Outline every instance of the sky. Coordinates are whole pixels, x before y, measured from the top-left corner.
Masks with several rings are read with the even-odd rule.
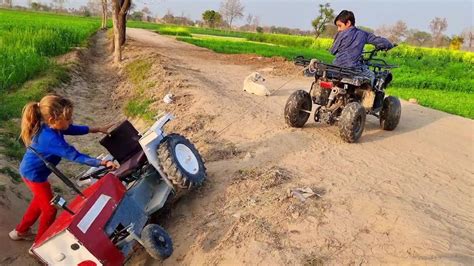
[[[383,25],[391,25],[400,20],[406,22],[409,28],[417,29],[429,32],[429,23],[435,17],[447,17],[448,25],[446,35],[460,34],[465,29],[474,25],[474,0],[351,0],[329,0],[325,1],[311,0],[240,0],[245,7],[244,12],[259,16],[262,25],[267,26],[273,25],[304,29],[311,29],[311,20],[317,16],[318,4],[329,2],[337,15],[343,9],[354,11],[356,19],[356,25],[366,26],[375,29]],[[146,5],[155,15],[162,16],[169,10],[176,15],[184,14],[194,20],[201,19],[201,14],[208,9],[218,10],[222,0],[133,0],[139,10]],[[88,0],[66,0],[66,7],[79,7],[86,4]],[[25,5],[27,0],[13,0],[14,4]],[[52,0],[36,0],[45,3],[50,3]],[[238,25],[244,23],[244,18],[236,23]]]

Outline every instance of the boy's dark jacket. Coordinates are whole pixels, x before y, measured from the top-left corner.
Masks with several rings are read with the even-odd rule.
[[[337,33],[332,47],[330,51],[336,57],[332,64],[339,66],[344,67],[358,68],[362,66],[361,58],[364,46],[366,43],[373,44],[376,48],[383,49],[389,49],[393,48],[393,44],[385,38],[376,36],[372,33],[366,32],[355,27],[351,27],[343,31]]]

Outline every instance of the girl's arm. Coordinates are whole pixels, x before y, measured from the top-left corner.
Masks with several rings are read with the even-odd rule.
[[[88,126],[80,125],[75,125],[71,124],[67,129],[62,131],[63,134],[66,135],[84,135],[90,133],[90,129]]]
[[[45,149],[45,154],[52,154],[80,164],[83,164],[96,167],[103,164],[101,160],[97,159],[81,153],[78,151],[71,145],[66,142],[63,137],[55,137],[49,140],[47,147],[45,145],[46,151]]]
[[[100,133],[108,134],[108,130],[115,124],[111,124],[101,127],[90,127],[83,125],[75,125],[71,124],[68,129],[61,131],[65,135],[84,135],[90,133],[97,133],[102,132]]]
[[[115,124],[111,124],[104,126],[100,127],[92,128],[89,129],[89,133],[99,133],[99,132],[101,133],[108,134],[108,130]]]

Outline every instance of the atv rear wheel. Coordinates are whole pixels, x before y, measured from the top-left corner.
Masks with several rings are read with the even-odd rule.
[[[173,246],[171,238],[167,232],[160,226],[156,224],[149,224],[143,228],[141,235],[141,239],[144,247],[151,257],[155,258],[153,259],[163,260],[169,257],[173,252]]]
[[[341,138],[348,143],[352,143],[357,141],[361,136],[363,132],[365,124],[366,116],[366,112],[364,107],[360,103],[356,102],[351,102],[345,106],[341,113],[338,125]]]
[[[380,113],[380,125],[382,129],[390,131],[395,129],[399,123],[401,115],[401,105],[399,100],[397,97],[389,96],[384,99],[382,109]]]
[[[288,125],[292,127],[298,127],[302,128],[309,118],[312,107],[312,102],[309,93],[303,90],[298,90],[292,93],[287,101],[284,112],[285,120]]]
[[[160,163],[161,170],[166,174],[168,179],[175,185],[176,192],[179,192],[181,189],[186,188],[190,189],[201,185],[206,178],[206,169],[201,156],[193,144],[184,137],[178,134],[171,134],[166,136],[158,149],[158,156]]]

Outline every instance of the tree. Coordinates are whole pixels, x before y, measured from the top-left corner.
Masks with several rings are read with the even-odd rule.
[[[0,3],[2,3],[2,6],[10,8],[12,8],[13,4],[13,1],[11,0],[4,0],[1,2]]]
[[[50,9],[46,6],[41,4],[41,3],[34,2],[31,4],[31,8],[36,11],[42,10],[46,11],[48,11],[44,9],[47,8],[48,10]]]
[[[334,20],[334,10],[330,7],[330,3],[325,3],[327,4],[320,4],[319,6],[320,8],[318,17],[312,21],[312,25],[315,30],[315,37],[317,38],[325,31],[327,23],[328,24],[333,18]]]
[[[472,28],[468,28],[463,31],[462,35],[465,41],[465,43],[468,49],[472,51],[474,43],[474,27],[470,27]]]
[[[87,4],[87,8],[89,12],[96,16],[100,15],[102,11],[100,10],[102,9],[101,0],[88,0]]]
[[[126,40],[126,18],[131,4],[131,0],[113,0],[112,2],[113,12],[112,16],[113,24],[113,29],[114,37],[113,41],[114,55],[114,63],[119,63],[121,60],[121,49],[124,44]]]
[[[413,45],[422,46],[426,46],[431,42],[432,38],[431,34],[427,32],[416,30],[411,30],[407,35],[407,37],[406,42]]]
[[[440,46],[442,41],[443,41],[443,32],[447,29],[448,25],[446,18],[442,18],[436,17],[431,21],[429,26],[432,33],[433,41],[434,46]]]
[[[139,21],[143,20],[144,14],[143,12],[139,11],[135,11],[129,15],[129,19],[136,21]]]
[[[228,23],[230,28],[232,28],[232,24],[234,20],[242,18],[244,16],[243,12],[245,7],[241,4],[240,0],[224,0],[221,4],[220,12],[225,19]]]
[[[451,40],[449,47],[449,49],[456,50],[460,50],[464,42],[464,38],[461,36],[453,36],[453,38]]]
[[[101,28],[102,29],[107,29],[107,23],[108,7],[107,0],[101,0],[102,11]]]
[[[263,27],[257,26],[256,30],[258,34],[259,33],[263,33],[264,31]]]
[[[146,21],[150,21],[152,20],[151,16],[152,14],[151,10],[147,7],[145,7],[140,11],[143,13],[143,17],[142,20]]]
[[[332,38],[336,35],[337,31],[337,26],[332,24],[328,24],[327,23],[326,28],[323,33],[321,33],[320,37]]]
[[[249,13],[247,17],[246,18],[247,25],[251,25],[253,21],[254,18],[252,14]]]
[[[213,10],[207,10],[202,14],[202,18],[205,23],[210,27],[213,28],[217,26],[215,25],[220,25],[222,21],[222,17],[220,13]]]
[[[376,30],[375,34],[385,37],[391,41],[391,42],[396,43],[400,42],[403,38],[407,36],[408,31],[406,23],[400,20],[401,21],[397,21],[394,25],[389,26],[383,25]]]
[[[400,20],[396,22],[391,29],[391,33],[392,41],[396,43],[400,42],[401,40],[407,36],[408,30],[406,23]]]
[[[57,10],[63,11],[64,9],[64,3],[68,0],[54,0],[52,1],[53,3],[57,8]]]

